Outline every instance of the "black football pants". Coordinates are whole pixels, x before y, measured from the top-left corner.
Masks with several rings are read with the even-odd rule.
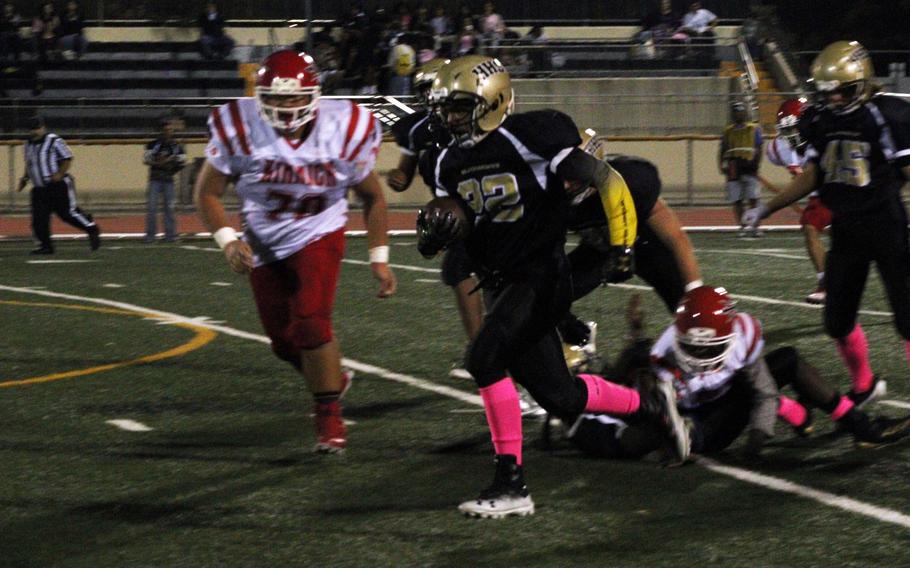
[[[671,251],[646,224],[642,223],[639,230],[639,237],[634,247],[635,263],[635,274],[651,286],[664,302],[670,313],[674,313],[684,293],[685,283],[675,257]],[[568,257],[572,270],[573,292],[573,302],[587,295],[602,283],[605,265],[609,254],[583,242],[569,253]]]
[[[31,192],[32,229],[35,237],[39,242],[42,248],[52,249],[50,226],[50,217],[52,212],[65,222],[89,233],[95,225],[91,216],[82,211],[76,204],[74,183],[72,177],[66,176],[63,181],[50,183],[43,187],[34,187]]]
[[[875,263],[884,285],[889,303],[894,313],[895,326],[903,339],[910,340],[910,248],[908,244],[907,215],[901,203],[895,203],[889,209],[871,214],[845,220],[835,219],[831,229],[831,248],[826,258],[825,273],[827,296],[824,311],[824,325],[827,333],[836,340],[847,336],[855,326],[859,307],[871,264]]]
[[[583,411],[587,401],[587,389],[582,381],[571,374],[566,365],[561,342],[554,326],[567,312],[571,298],[571,285],[565,253],[560,249],[528,273],[514,278],[489,291],[491,300],[481,329],[469,348],[467,369],[480,387],[486,387],[509,375],[524,387],[545,410],[559,417],[574,417]]]

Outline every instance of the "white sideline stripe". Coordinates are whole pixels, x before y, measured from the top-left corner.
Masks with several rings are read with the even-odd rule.
[[[697,252],[728,254],[752,256],[764,256],[777,258],[801,260],[808,260],[808,256],[804,255],[800,255],[788,254],[780,252],[775,252],[760,250],[751,250],[745,249],[741,250],[721,249],[702,249],[696,248]]]
[[[99,261],[91,260],[27,260],[26,263],[29,264],[65,264],[88,263],[94,263]]]
[[[216,282],[211,282],[210,285],[215,286],[224,287],[228,287],[233,285],[234,284],[228,282],[214,281]]]
[[[105,283],[101,286],[107,288],[124,288],[125,286],[126,285],[115,283]]]
[[[788,493],[819,502],[826,505],[904,527],[910,529],[910,516],[890,509],[873,505],[847,497],[841,496],[807,487],[781,479],[735,467],[724,465],[705,457],[699,457],[694,460],[700,465],[712,471],[726,475],[745,482],[761,486],[777,491]]]
[[[105,423],[126,431],[135,432],[146,432],[154,429],[140,422],[129,419],[113,419],[111,420],[106,420]]]
[[[870,517],[882,521],[910,528],[910,517],[899,512],[817,490],[784,480],[738,468],[722,465],[706,458],[698,458],[696,462],[712,471],[769,489],[793,494],[850,512]],[[171,320],[189,322],[228,335],[260,342],[266,344],[271,343],[267,337],[166,312],[126,303],[97,298],[0,285],[0,290],[80,301],[154,314]],[[453,398],[481,407],[483,403],[480,396],[434,383],[404,374],[394,372],[375,366],[345,358],[342,364],[357,371],[369,374]]]
[[[877,402],[877,404],[885,405],[904,409],[910,409],[910,403],[894,400],[882,400]]]
[[[414,282],[427,283],[440,283],[440,281],[436,279],[418,278],[414,280],[416,281]]]
[[[735,299],[774,305],[782,305],[814,310],[821,310],[824,305],[814,305],[803,302],[782,300],[758,296],[735,294],[729,295]],[[441,269],[435,268],[416,267],[411,265],[390,264],[391,267],[402,270],[432,273],[440,273]],[[617,284],[608,284],[608,286],[626,289],[648,291],[653,289],[649,286],[641,285],[619,283]],[[859,310],[858,313],[864,315],[888,317],[894,317],[892,312],[868,310]],[[343,259],[341,262],[358,265],[368,265],[369,261],[365,261],[350,259]],[[190,250],[221,251],[216,248],[205,248],[185,246],[181,247]]]
[[[776,305],[783,305],[815,310],[823,309],[823,305],[814,305],[803,302],[780,300],[757,296],[734,294],[730,294],[730,297],[739,300],[754,301],[752,302]],[[647,291],[652,290],[650,286],[631,284],[618,283],[616,284],[608,284],[608,286],[627,289]],[[892,317],[894,313],[890,312],[867,310],[859,310],[858,313],[866,315],[877,316]]]

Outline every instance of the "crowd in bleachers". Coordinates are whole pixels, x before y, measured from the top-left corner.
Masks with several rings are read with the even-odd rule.
[[[356,4],[333,24],[317,29],[313,38],[313,54],[323,72],[323,83],[327,91],[342,94],[408,94],[409,83],[398,79],[410,75],[417,66],[436,57],[449,58],[478,53],[497,55],[509,64],[520,58],[522,63],[531,67],[544,67],[547,63],[543,57],[527,54],[527,50],[512,50],[515,45],[539,45],[548,39],[539,25],[523,36],[510,29],[493,2],[486,1],[481,12],[475,12],[470,3],[462,3],[453,11],[443,4],[401,2],[389,11],[381,8],[369,12]],[[304,48],[305,42],[301,41],[297,47]]]
[[[59,14],[53,2],[44,2],[37,5],[38,9],[31,17],[21,15],[12,2],[5,2],[0,17],[0,56],[6,62],[19,62],[23,53],[31,53],[34,58],[42,62],[57,58],[74,59],[81,57],[86,51],[88,44],[83,32],[85,26],[78,3],[74,0],[68,0],[63,11]],[[22,33],[26,27],[28,34]]]

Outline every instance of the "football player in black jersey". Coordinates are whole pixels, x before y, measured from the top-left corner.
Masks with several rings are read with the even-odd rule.
[[[490,307],[468,354],[468,369],[480,389],[496,454],[494,483],[476,499],[462,503],[458,509],[469,516],[496,517],[533,514],[534,506],[523,480],[521,416],[517,391],[507,372],[550,413],[568,418],[586,410],[630,414],[639,413],[659,423],[678,460],[688,456],[688,432],[675,407],[675,395],[666,384],[640,395],[637,391],[608,382],[595,375],[572,376],[567,367],[555,325],[567,312],[572,296],[570,270],[564,249],[571,195],[567,188],[598,188],[610,225],[611,262],[616,272],[632,272],[631,248],[636,234],[636,215],[627,186],[608,165],[579,150],[579,132],[570,117],[553,110],[512,114],[513,96],[509,75],[498,59],[468,55],[442,67],[433,83],[429,100],[454,142],[440,151],[433,168],[435,194],[455,198],[471,227],[465,232],[454,212],[424,208],[417,217],[418,247],[423,256],[432,257],[463,233],[469,256],[477,265],[485,292],[491,295]]]
[[[658,170],[651,162],[638,157],[619,155],[605,155],[605,162],[621,176],[630,190],[639,223],[637,239],[633,248],[635,257],[634,273],[651,285],[672,314],[686,290],[702,285],[699,268],[691,242],[681,226],[675,214],[660,196],[661,182]],[[582,242],[567,255],[572,267],[573,289],[573,301],[585,296],[598,286],[609,281],[610,275],[603,272],[608,260],[608,243],[605,235],[608,225],[599,196],[595,191],[575,203],[569,210],[569,229],[580,234]]]
[[[433,116],[429,113],[428,100],[429,91],[439,69],[450,60],[437,58],[429,61],[418,68],[414,76],[414,85],[421,110],[401,118],[391,129],[401,154],[397,168],[390,170],[387,175],[387,183],[393,191],[404,192],[411,184],[420,162],[432,163],[442,147],[446,145],[446,134]],[[473,276],[474,268],[464,249],[462,242],[452,244],[445,252],[441,268],[441,278],[444,284],[453,289],[461,321],[468,339],[473,339],[479,331],[483,316],[483,304],[481,295],[470,293],[476,288],[477,282]],[[449,374],[458,378],[470,378],[466,371],[459,364]],[[432,187],[432,181],[427,186]]]
[[[826,47],[811,65],[811,75],[818,97],[817,104],[805,111],[799,122],[800,135],[808,143],[806,168],[785,189],[765,204],[744,213],[743,222],[753,226],[775,211],[818,189],[822,202],[832,211],[831,246],[826,259],[827,300],[824,309],[824,324],[827,333],[836,340],[838,350],[852,376],[853,386],[851,396],[859,407],[884,394],[885,384],[871,372],[866,336],[857,321],[857,312],[871,263],[875,262],[886,290],[898,332],[904,340],[907,354],[910,359],[910,250],[908,246],[907,215],[900,196],[900,188],[910,177],[910,102],[895,96],[875,92],[873,68],[867,51],[857,42],[838,41]]]

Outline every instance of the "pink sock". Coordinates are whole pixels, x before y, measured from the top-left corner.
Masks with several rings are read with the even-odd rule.
[[[479,389],[484,405],[492,440],[496,454],[506,454],[516,456],[518,465],[522,465],[522,420],[518,394],[515,385],[509,377],[505,377],[499,381],[489,386]]]
[[[782,395],[779,398],[779,405],[777,413],[778,417],[785,421],[792,426],[799,427],[806,421],[807,411],[799,402]]]
[[[836,408],[831,414],[832,420],[836,421],[841,419],[848,412],[854,407],[854,403],[846,396],[842,396]]]
[[[854,392],[860,393],[868,391],[872,387],[873,375],[869,362],[868,347],[866,336],[858,323],[851,332],[845,338],[836,341],[837,349],[851,375]]]
[[[638,410],[640,403],[640,396],[636,390],[607,381],[600,376],[589,374],[581,374],[577,377],[584,382],[587,388],[588,396],[584,411],[593,412],[600,412],[616,414],[630,414]]]
[[[909,363],[910,361],[910,341],[906,341],[905,339],[905,350],[907,355],[908,361]]]

